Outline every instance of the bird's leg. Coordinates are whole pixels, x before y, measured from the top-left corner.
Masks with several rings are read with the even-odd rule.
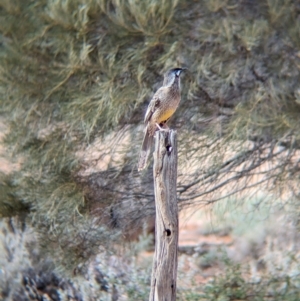
[[[169,131],[169,128],[163,128],[157,123],[156,124],[156,125],[160,131]],[[164,125],[162,126],[164,127]]]
[[[163,129],[169,130],[169,127],[167,126],[167,122],[169,119],[168,120],[161,122],[160,125]]]

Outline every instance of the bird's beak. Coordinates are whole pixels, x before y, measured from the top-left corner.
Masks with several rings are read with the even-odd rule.
[[[189,69],[185,67],[183,69],[182,67],[180,73]]]
[[[188,70],[188,68],[184,68],[186,67],[182,68],[181,69],[179,73],[179,75],[184,71]]]

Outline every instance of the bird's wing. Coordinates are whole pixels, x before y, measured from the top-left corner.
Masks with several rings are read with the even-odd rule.
[[[156,109],[160,106],[161,100],[161,93],[162,95],[161,87],[154,95],[149,104],[145,115],[144,122],[146,125],[149,122],[152,116]]]

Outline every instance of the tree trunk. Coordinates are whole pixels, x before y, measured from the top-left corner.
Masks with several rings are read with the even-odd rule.
[[[177,136],[176,131],[171,130],[169,131],[159,131],[156,133],[154,157],[154,165],[153,169],[154,181],[156,212],[155,245],[155,252],[153,261],[151,285],[151,289],[149,301],[176,301],[176,295],[177,261],[178,237],[178,211],[176,191],[177,173]]]

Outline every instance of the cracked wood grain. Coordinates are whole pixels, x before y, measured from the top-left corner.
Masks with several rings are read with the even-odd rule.
[[[156,214],[155,241],[155,251],[153,261],[152,271],[151,288],[149,301],[176,301],[176,295],[177,262],[178,242],[178,211],[176,190],[177,176],[177,136],[176,131],[171,130],[169,131],[160,131],[156,132],[153,173],[154,182]]]

